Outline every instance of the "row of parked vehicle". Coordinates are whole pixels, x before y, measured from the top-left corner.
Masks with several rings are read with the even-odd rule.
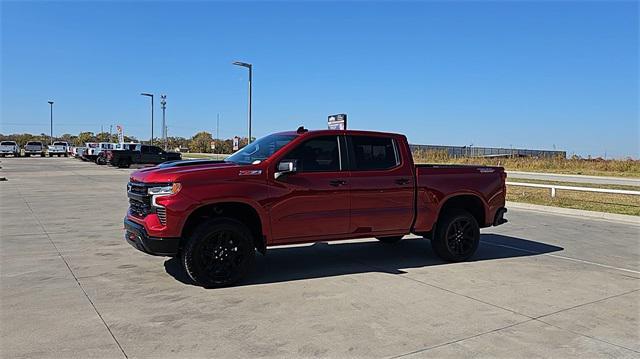
[[[134,164],[158,164],[169,161],[181,160],[181,153],[166,151],[157,146],[148,145],[137,143],[117,143],[103,142],[95,143],[91,142],[82,147],[72,147],[71,152],[74,157],[87,161],[94,162],[99,165],[109,165],[123,168],[127,168]]]
[[[0,157],[12,156],[19,157],[23,155],[26,157],[30,157],[31,155],[45,157],[48,153],[49,157],[58,156],[58,157],[62,156],[67,157],[70,155],[68,143],[60,141],[48,146],[39,141],[29,141],[22,150],[19,145],[14,141],[0,141]]]
[[[123,168],[127,168],[134,164],[158,164],[169,161],[180,160],[182,154],[175,152],[169,152],[164,150],[157,146],[148,145],[137,143],[129,143],[91,142],[79,147],[69,145],[69,143],[62,141],[57,141],[48,146],[39,141],[29,141],[22,150],[19,145],[14,141],[2,141],[0,144],[0,157],[11,156],[18,157],[23,156],[27,157],[34,156],[46,157],[61,156],[67,157],[71,156],[86,161],[94,162],[100,165],[109,165]]]

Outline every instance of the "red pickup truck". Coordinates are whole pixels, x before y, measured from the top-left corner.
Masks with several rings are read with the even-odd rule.
[[[268,246],[355,238],[374,237],[385,243],[394,243],[411,233],[429,238],[436,254],[446,261],[462,261],[471,257],[479,245],[479,228],[505,223],[505,171],[500,167],[437,165],[415,165],[405,135],[364,131],[331,130],[309,131],[301,128],[297,131],[276,133],[259,139],[222,161],[200,160],[170,162],[133,172],[128,183],[129,210],[124,221],[126,240],[136,248],[148,254],[179,257],[186,272],[195,282],[205,287],[229,286],[250,272],[257,251],[264,254]]]

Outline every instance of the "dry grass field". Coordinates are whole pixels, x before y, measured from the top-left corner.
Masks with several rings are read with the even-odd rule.
[[[627,159],[623,160],[585,159],[567,159],[559,157],[555,158],[485,158],[473,157],[455,158],[449,157],[446,153],[437,151],[418,151],[413,152],[414,158],[417,163],[439,163],[492,165],[501,166],[508,170],[517,171],[544,172],[568,174],[627,177],[640,177],[640,160]]]

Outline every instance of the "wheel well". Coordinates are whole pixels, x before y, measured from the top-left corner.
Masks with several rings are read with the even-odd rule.
[[[248,204],[233,202],[222,202],[203,206],[194,211],[188,218],[183,227],[181,238],[184,240],[189,237],[190,233],[196,228],[199,223],[206,220],[217,217],[222,217],[231,218],[239,221],[246,225],[253,235],[255,246],[262,254],[266,251],[266,243],[262,231],[262,224],[259,216],[255,209]]]
[[[462,209],[467,211],[474,216],[480,227],[485,227],[485,211],[483,202],[477,196],[471,195],[459,195],[451,198],[447,200],[441,208],[440,213],[445,213],[453,209]]]

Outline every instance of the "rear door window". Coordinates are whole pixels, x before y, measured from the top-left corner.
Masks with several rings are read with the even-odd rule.
[[[352,170],[360,171],[367,170],[386,170],[398,166],[400,162],[396,145],[394,139],[387,137],[361,136],[350,136],[351,148]]]

